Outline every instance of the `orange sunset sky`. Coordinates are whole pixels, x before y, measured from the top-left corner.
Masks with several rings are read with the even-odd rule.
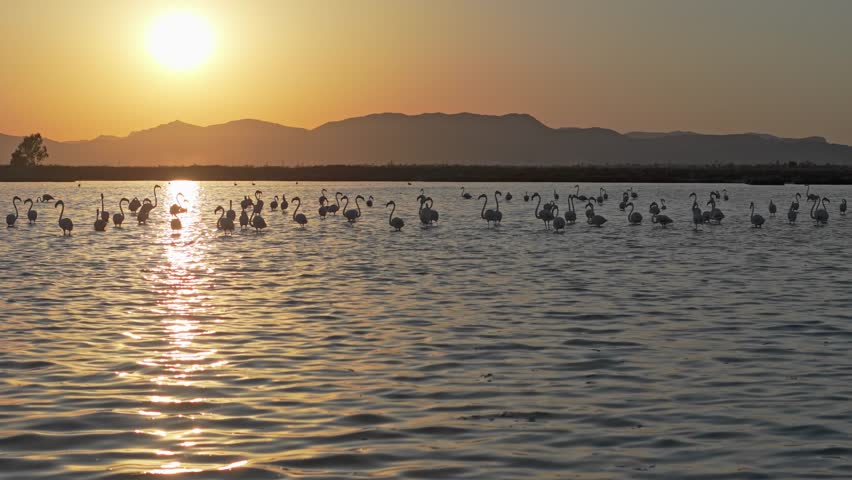
[[[84,139],[103,134],[122,135],[177,119],[203,125],[250,117],[309,129],[331,120],[377,112],[426,112],[529,113],[551,126],[601,126],[623,131],[691,130],[712,133],[759,131],[785,136],[823,135],[833,142],[852,144],[852,64],[848,50],[852,42],[852,1],[612,0],[566,1],[253,1],[0,0],[0,132],[19,135],[37,131],[56,140]],[[161,32],[164,20],[199,37],[200,58],[170,60],[169,33]]]

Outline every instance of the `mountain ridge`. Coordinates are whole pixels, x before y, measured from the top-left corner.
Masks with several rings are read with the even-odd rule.
[[[150,166],[165,165],[194,165],[257,166],[429,164],[548,166],[594,165],[685,165],[802,163],[852,165],[852,146],[830,143],[823,137],[786,138],[764,133],[706,134],[686,131],[621,133],[607,128],[549,127],[531,115],[522,113],[495,115],[432,112],[415,115],[384,112],[327,122],[313,129],[298,128],[261,120],[246,118],[205,126],[194,125],[179,120],[132,132],[125,137],[102,135],[90,140],[60,142],[45,138],[50,156],[47,162],[58,165]],[[10,155],[22,138],[17,136],[0,134],[0,155]]]

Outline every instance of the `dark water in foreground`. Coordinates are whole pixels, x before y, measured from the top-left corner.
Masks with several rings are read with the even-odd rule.
[[[152,196],[149,183],[1,184],[2,214],[12,210],[6,199],[50,193],[65,200],[76,226],[72,238],[62,238],[52,205],[37,204],[39,223],[28,227],[24,214],[15,228],[0,230],[0,466],[0,478],[124,479],[156,475],[195,479],[336,478],[676,478],[681,479],[852,478],[852,271],[852,217],[839,217],[836,205],[849,187],[818,187],[832,201],[828,226],[813,227],[804,201],[798,226],[784,223],[791,195],[803,188],[730,185],[636,185],[645,224],[631,228],[616,205],[624,185],[608,185],[610,200],[598,211],[610,220],[601,230],[579,222],[562,235],[545,232],[522,195],[537,189],[550,199],[553,185],[468,184],[471,193],[511,191],[515,199],[501,204],[504,226],[490,230],[479,217],[480,202],[461,200],[457,185],[258,183],[257,187],[219,183],[172,182],[147,226],[137,226],[129,214],[124,229],[97,233],[91,228],[102,191],[113,214],[120,196]],[[302,195],[310,222],[303,231],[287,216],[266,210],[267,230],[224,236],[216,231],[213,207],[257,189],[273,194]],[[353,228],[339,218],[317,219],[317,198],[321,187],[374,196],[378,201]],[[688,193],[728,187],[724,224],[691,231]],[[441,216],[437,228],[417,227],[415,195],[423,185]],[[179,190],[188,198],[183,232],[173,237],[166,210]],[[652,227],[646,205],[662,195],[676,224],[665,230]],[[761,231],[749,228],[748,203],[754,200],[764,217],[770,197],[780,209]],[[390,232],[384,202],[395,199],[407,224],[401,233]],[[559,185],[563,208],[570,188]],[[587,195],[599,185],[582,186]]]

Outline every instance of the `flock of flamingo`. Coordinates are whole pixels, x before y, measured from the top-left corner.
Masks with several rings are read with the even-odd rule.
[[[609,198],[608,192],[602,186],[596,195],[581,195],[579,185],[575,185],[576,191],[569,195],[566,210],[562,216],[558,204],[559,194],[554,190],[552,199],[543,205],[540,193],[524,194],[523,202],[537,201],[534,211],[535,218],[544,222],[545,229],[563,232],[567,225],[574,225],[578,218],[574,204],[575,200],[584,203],[586,222],[595,227],[602,227],[608,220],[594,210],[596,206],[602,206]],[[227,234],[234,233],[237,221],[241,229],[254,228],[258,233],[268,226],[262,215],[265,204],[262,191],[256,190],[253,197],[246,195],[240,202],[241,212],[238,219],[231,200],[227,211],[221,204],[213,210],[218,216],[215,227]],[[153,187],[154,200],[121,198],[118,203],[119,212],[110,217],[101,194],[101,207],[97,209],[93,226],[95,231],[105,232],[111,217],[115,228],[121,228],[126,219],[124,204],[139,225],[147,224],[151,211],[158,207],[158,192],[160,184]],[[373,196],[357,195],[354,199],[355,208],[349,208],[350,198],[338,191],[331,202],[326,189],[322,189],[318,202],[318,215],[321,220],[339,213],[352,225],[363,215],[361,201],[368,209],[374,205]],[[12,201],[15,212],[6,216],[7,227],[14,227],[19,217],[18,202],[28,206],[27,219],[31,225],[39,218],[33,204],[54,202],[54,208],[61,208],[58,223],[64,235],[70,235],[74,227],[72,220],[65,216],[65,203],[48,194],[38,196],[35,202],[28,197],[25,201],[16,195]],[[720,224],[725,217],[718,204],[729,199],[727,190],[710,192],[706,210],[702,210],[696,193],[690,193],[693,226],[696,231],[702,224]],[[828,206],[830,199],[811,193],[808,185],[805,194],[795,193],[787,213],[788,223],[796,223],[801,199],[811,202],[810,217],[817,225],[827,225],[829,218]],[[307,214],[299,212],[303,204],[299,197],[293,197],[289,202],[283,193],[269,202],[269,209],[274,212],[279,210],[285,215],[291,215],[294,222],[304,229],[308,222]],[[476,199],[483,200],[480,216],[491,227],[500,225],[503,215],[500,209],[500,198],[511,202],[513,194],[494,191],[494,209],[488,208],[489,196],[481,193]],[[626,214],[626,220],[631,225],[640,225],[644,219],[634,204],[639,194],[630,187],[622,193],[618,209]],[[440,217],[433,200],[420,188],[418,214],[421,226],[435,225]],[[664,213],[667,209],[665,199],[650,202],[648,210],[652,223],[664,228],[674,222]],[[178,231],[183,228],[180,215],[188,211],[182,204],[183,193],[178,193],[169,210],[172,230]],[[387,222],[397,232],[406,225],[402,218],[394,216],[396,203],[389,200],[384,208],[392,207]],[[752,228],[761,228],[767,220],[762,215],[755,213],[755,204],[750,202],[750,220]],[[771,199],[768,207],[769,217],[775,217],[778,208]],[[840,215],[846,215],[847,199],[842,199],[839,206]],[[461,186],[461,199],[472,200],[473,196]],[[291,214],[287,213],[291,204],[295,206]]]

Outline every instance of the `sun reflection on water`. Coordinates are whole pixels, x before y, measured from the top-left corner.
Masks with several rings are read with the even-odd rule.
[[[151,283],[156,296],[154,304],[144,309],[142,314],[155,317],[156,321],[121,333],[132,340],[143,341],[155,334],[163,346],[148,351],[135,363],[146,372],[142,375],[153,387],[136,413],[156,428],[136,429],[135,433],[160,439],[150,451],[152,456],[144,473],[162,475],[231,470],[247,464],[247,460],[228,460],[227,464],[201,460],[215,455],[217,433],[209,432],[198,423],[199,419],[208,415],[209,399],[203,393],[206,387],[215,381],[217,371],[228,364],[217,349],[205,346],[203,338],[217,334],[217,330],[211,327],[219,321],[205,304],[213,273],[206,263],[206,250],[189,240],[198,234],[201,213],[199,209],[200,184],[192,181],[173,181],[164,188],[162,219],[170,218],[170,206],[176,203],[187,210],[178,214],[183,227],[178,236],[173,233],[168,221],[158,222],[158,227],[163,229],[158,242],[163,248],[163,256],[146,274],[146,280]],[[115,372],[120,376],[134,376],[137,372]],[[165,456],[169,462],[161,463]]]

